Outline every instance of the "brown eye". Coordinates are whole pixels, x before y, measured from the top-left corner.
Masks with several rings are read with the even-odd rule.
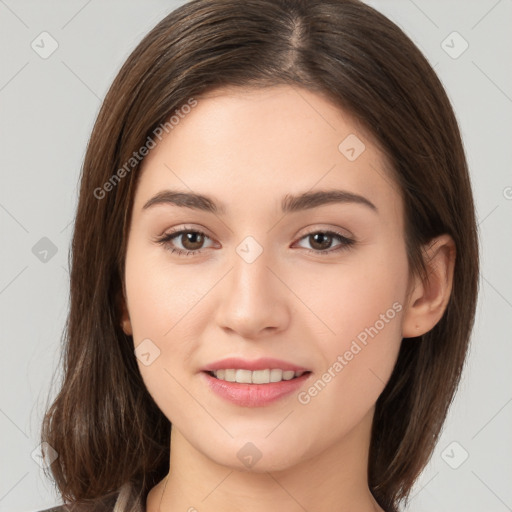
[[[166,234],[161,238],[156,241],[161,244],[172,253],[176,253],[180,255],[185,255],[189,256],[201,253],[203,249],[204,242],[211,239],[206,234],[200,231],[189,229],[181,229],[183,230],[173,232]]]
[[[189,250],[197,250],[201,248],[201,246],[204,242],[204,238],[205,238],[203,234],[198,232],[183,232],[177,236],[181,237],[181,241],[184,249]]]
[[[301,238],[301,240],[307,240],[311,248],[306,250],[309,252],[316,254],[327,255],[349,248],[356,243],[355,240],[350,239],[337,232],[327,231],[317,231],[308,234]],[[339,242],[335,248],[331,249],[333,241],[337,240]]]
[[[331,245],[333,240],[333,236],[322,232],[312,234],[308,235],[309,237],[310,243],[313,248],[317,250],[324,250],[329,249]]]

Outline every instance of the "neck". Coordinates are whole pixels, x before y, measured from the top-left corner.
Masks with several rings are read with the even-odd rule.
[[[147,512],[174,512],[178,511],[199,512],[239,512],[265,512],[276,510],[283,512],[294,512],[308,510],[319,512],[345,511],[354,512],[383,512],[376,502],[368,488],[367,473],[368,451],[373,409],[364,420],[337,444],[309,459],[301,461],[283,470],[244,470],[219,464],[194,448],[174,425],[171,432],[170,467],[168,478],[161,481],[148,495]]]

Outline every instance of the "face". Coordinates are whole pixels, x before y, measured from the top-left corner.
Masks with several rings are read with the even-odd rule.
[[[409,284],[401,196],[387,170],[384,156],[354,120],[322,96],[300,89],[282,86],[264,89],[218,90],[202,98],[145,157],[134,200],[126,256],[125,278],[126,308],[122,327],[132,335],[143,380],[158,406],[190,445],[216,463],[241,468],[244,450],[262,455],[254,471],[285,469],[343,443],[350,433],[369,416],[393,369],[401,343],[404,308]],[[223,378],[267,379],[280,373],[263,371],[288,366],[308,370],[301,377],[268,384],[228,383],[205,373],[213,363],[232,356],[250,362],[268,357],[282,362],[263,362],[261,372],[226,372]],[[184,196],[171,196],[171,192],[207,196],[210,201],[195,202]],[[245,362],[221,363],[220,368],[243,369]],[[303,199],[301,195],[332,192]]]

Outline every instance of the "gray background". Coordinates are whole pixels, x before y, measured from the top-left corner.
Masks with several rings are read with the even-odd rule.
[[[101,102],[119,67],[138,42],[160,19],[183,2],[156,0],[23,1],[0,0],[0,127],[2,184],[0,190],[1,255],[0,278],[1,373],[2,377],[0,412],[1,446],[0,511],[27,512],[48,507],[60,501],[31,454],[38,447],[41,421],[52,375],[58,361],[60,338],[68,308],[68,249],[77,197],[77,179],[90,132]],[[434,456],[415,487],[409,510],[416,512],[497,512],[512,511],[512,378],[510,370],[512,313],[511,244],[512,184],[512,137],[511,36],[507,29],[512,18],[512,0],[449,1],[403,0],[376,0],[368,2],[400,25],[426,55],[443,82],[454,105],[464,138],[476,199],[482,250],[481,292],[471,350],[463,379]],[[59,46],[47,59],[39,54],[51,49],[52,39],[39,35],[46,30]]]

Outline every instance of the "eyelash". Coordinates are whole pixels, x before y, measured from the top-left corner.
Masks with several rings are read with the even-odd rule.
[[[200,249],[193,251],[188,251],[171,247],[172,248],[167,247],[172,239],[176,238],[183,234],[188,233],[200,234],[207,238],[210,238],[203,231],[192,229],[180,229],[166,234],[156,240],[156,242],[166,247],[171,253],[175,253],[180,256],[193,256],[202,253],[205,249]],[[312,235],[320,233],[328,235],[332,235],[342,243],[335,250],[323,250],[305,249],[308,253],[312,253],[316,255],[328,255],[349,249],[356,243],[355,240],[349,238],[335,231],[325,230],[316,230],[308,233],[301,237],[299,241]]]

